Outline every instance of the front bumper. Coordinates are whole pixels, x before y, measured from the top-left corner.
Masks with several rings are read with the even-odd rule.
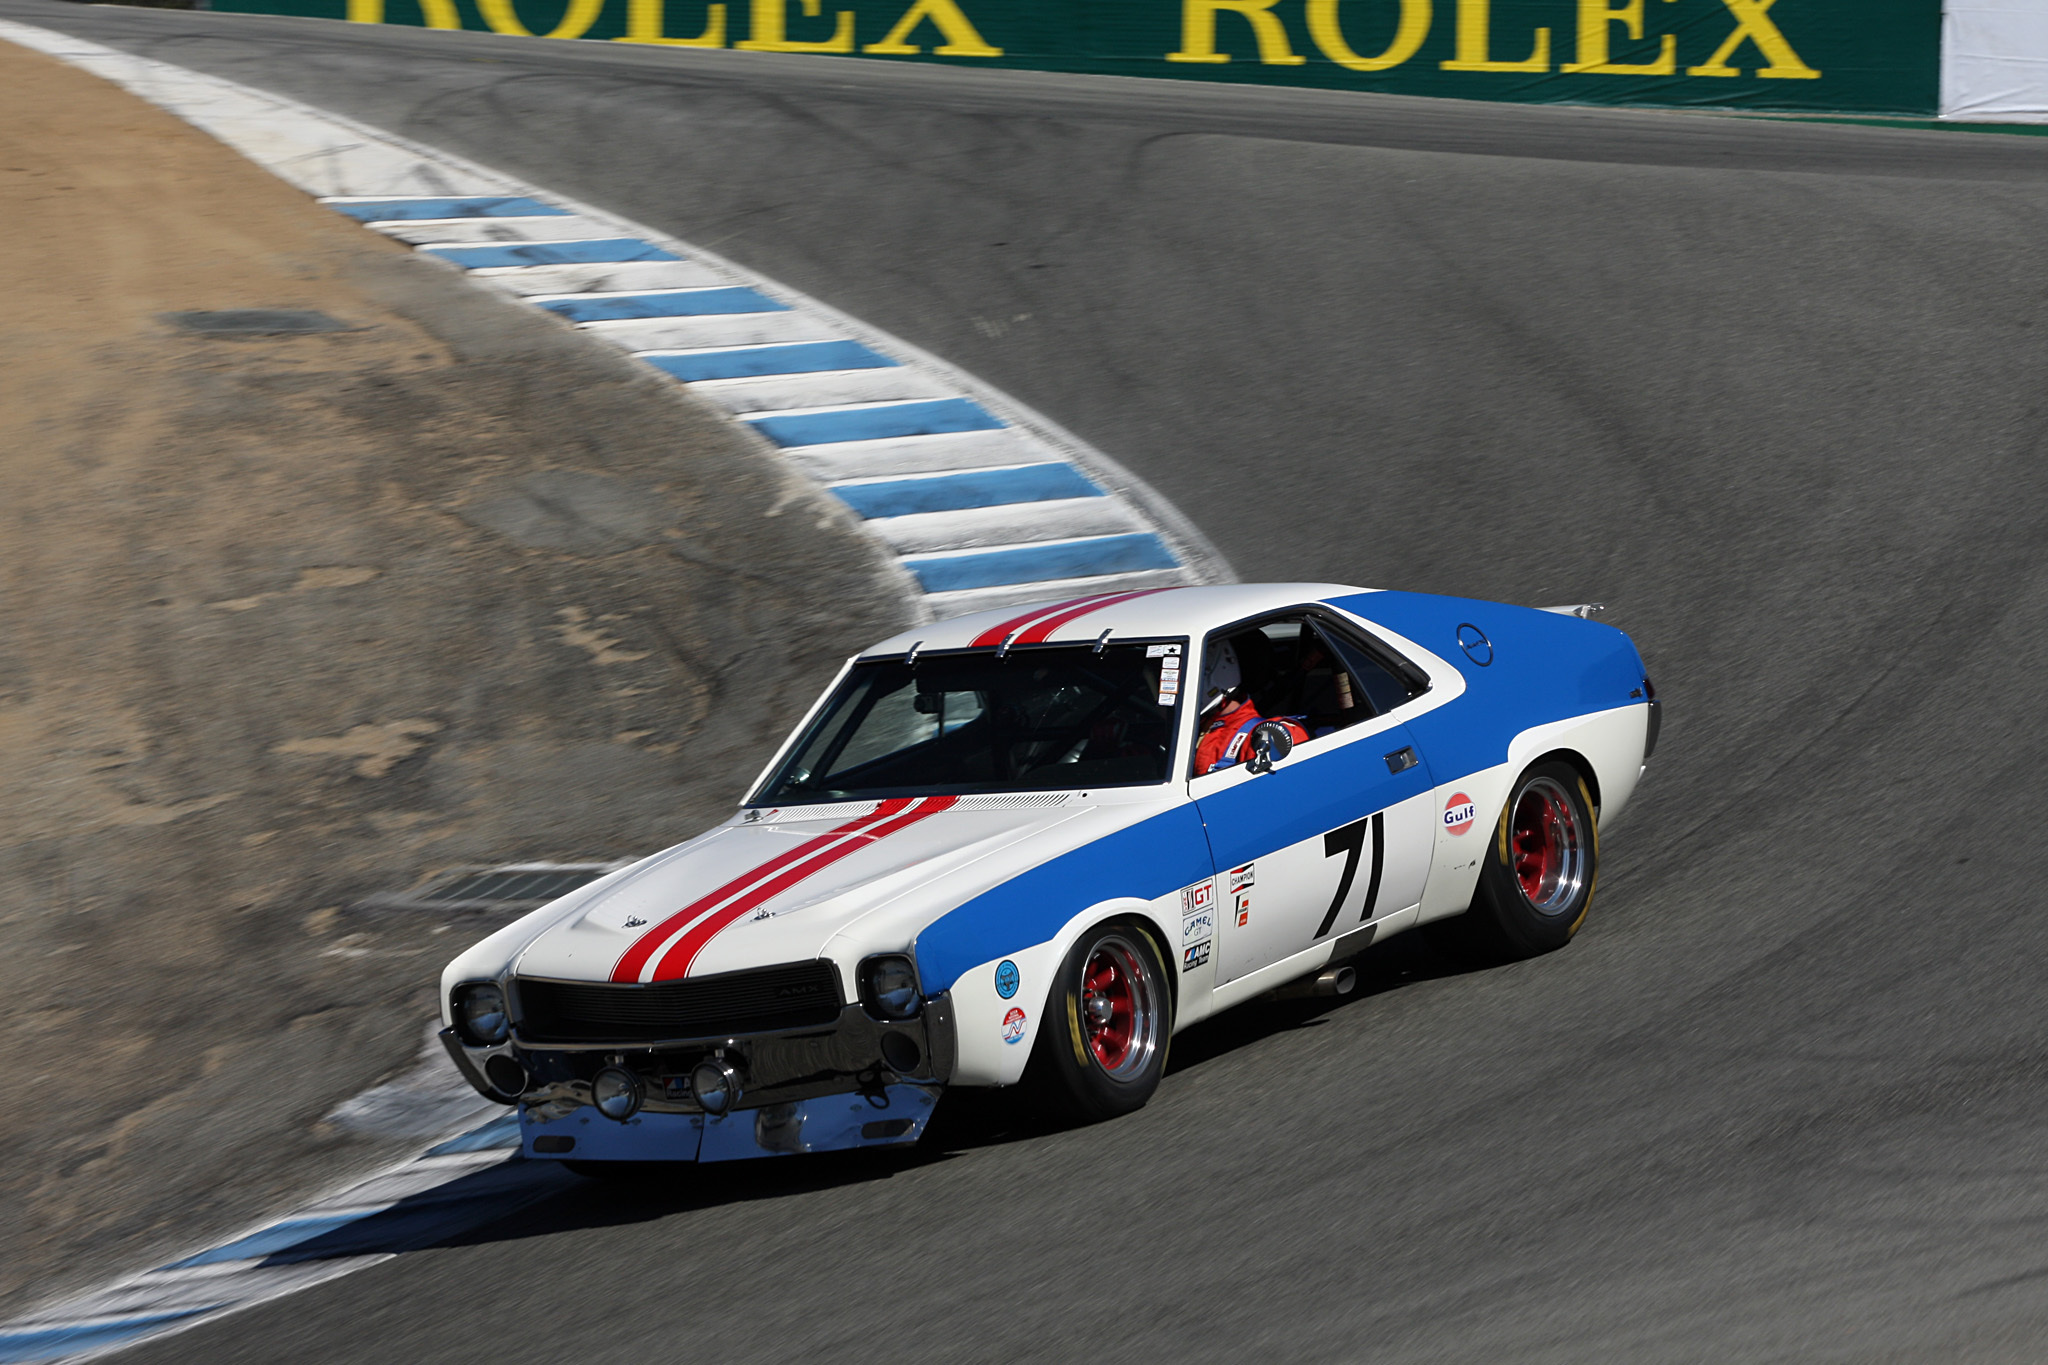
[[[841,1093],[717,1115],[644,1111],[621,1123],[586,1105],[562,1111],[546,1106],[521,1106],[521,1151],[529,1158],[562,1160],[711,1162],[914,1143],[922,1135],[941,1089],[937,1085],[896,1084],[868,1093]]]
[[[771,1033],[624,1044],[526,1044],[517,1037],[496,1047],[469,1047],[452,1028],[440,1034],[457,1067],[481,1094],[520,1109],[523,1146],[528,1156],[600,1160],[707,1160],[915,1142],[953,1068],[955,1052],[949,995],[940,995],[910,1021],[883,1023],[870,1019],[858,1003],[848,1004],[830,1025]],[[644,1096],[640,1111],[624,1123],[604,1117],[591,1104],[591,1079],[605,1066],[624,1066],[640,1078]],[[742,1091],[730,1114],[707,1115],[690,1092],[688,1078],[698,1063],[716,1055],[739,1071]]]

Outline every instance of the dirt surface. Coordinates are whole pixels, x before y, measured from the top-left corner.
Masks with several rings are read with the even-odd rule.
[[[168,115],[53,60],[0,44],[0,269],[11,320],[0,336],[0,1046],[13,1063],[0,1131],[0,1312],[132,1267],[276,1209],[296,1193],[394,1155],[398,1146],[323,1124],[333,1105],[412,1061],[440,966],[472,931],[348,909],[437,867],[510,858],[623,857],[675,841],[720,815],[841,656],[906,619],[896,582],[844,513],[737,428],[603,349],[348,224]],[[227,340],[179,330],[165,313],[252,308],[319,309],[350,330]]]

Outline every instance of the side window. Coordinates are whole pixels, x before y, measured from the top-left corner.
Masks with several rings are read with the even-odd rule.
[[[1294,718],[1316,738],[1376,715],[1370,696],[1354,683],[1354,671],[1307,615],[1298,613],[1238,628],[1212,643],[1212,658],[1217,643],[1228,643],[1242,679],[1233,697],[1252,701],[1260,716]]]
[[[1370,709],[1368,714],[1382,714],[1406,703],[1427,688],[1407,667],[1398,670],[1393,661],[1383,660],[1375,650],[1348,632],[1327,622],[1317,622],[1318,632],[1342,661]]]

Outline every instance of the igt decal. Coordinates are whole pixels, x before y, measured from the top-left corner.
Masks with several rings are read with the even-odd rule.
[[[1442,818],[1445,831],[1453,836],[1466,834],[1476,819],[1476,805],[1468,795],[1459,791],[1450,797]]]

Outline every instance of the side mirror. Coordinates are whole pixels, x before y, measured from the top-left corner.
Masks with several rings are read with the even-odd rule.
[[[1271,771],[1275,763],[1289,757],[1295,742],[1286,726],[1274,721],[1263,721],[1253,729],[1250,738],[1252,752],[1245,765],[1250,773],[1261,774]]]

